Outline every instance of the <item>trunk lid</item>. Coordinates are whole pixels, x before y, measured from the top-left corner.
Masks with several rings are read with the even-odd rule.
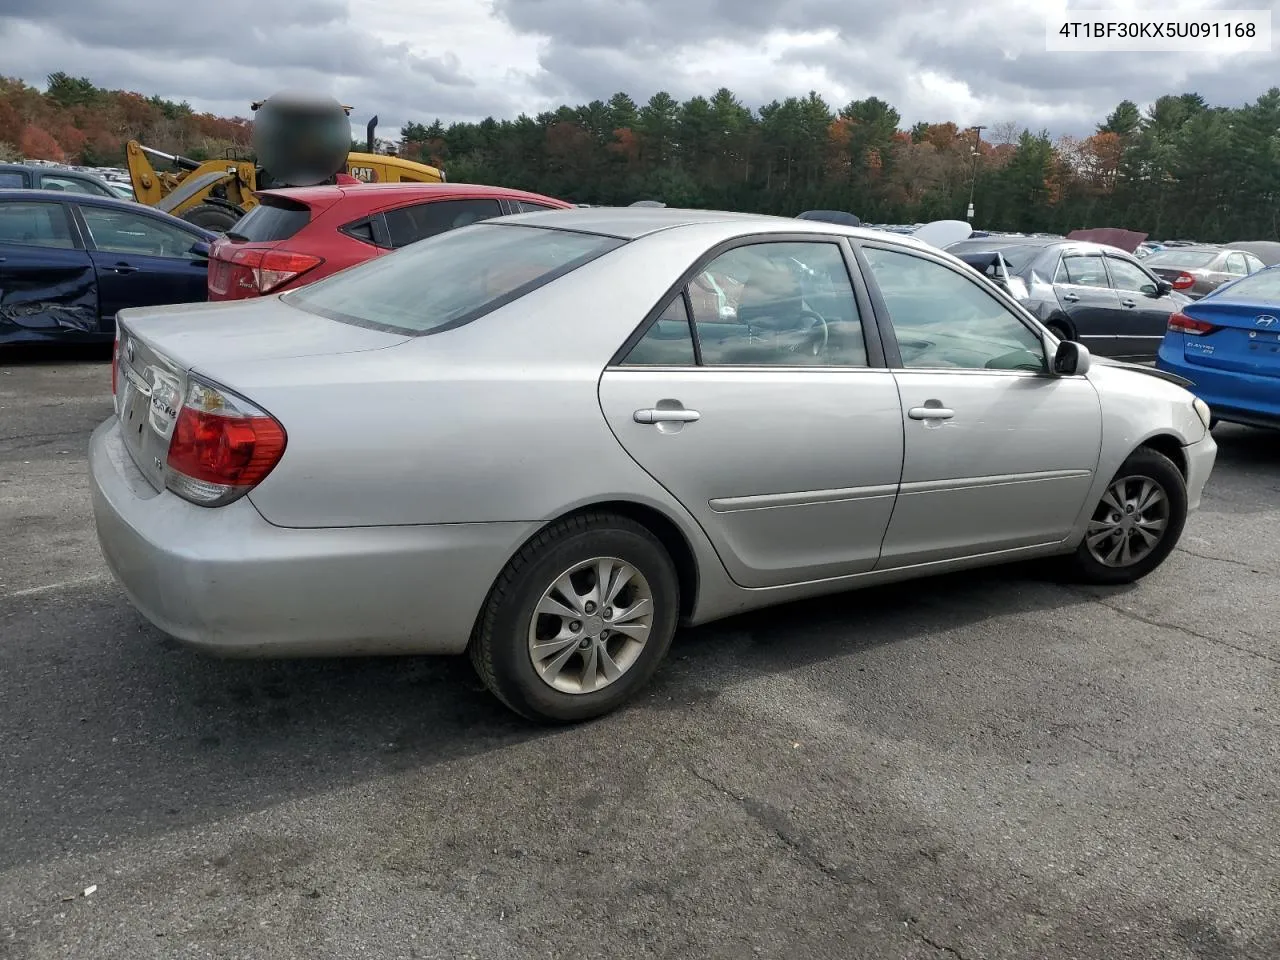
[[[1218,329],[1203,335],[1183,335],[1183,354],[1188,363],[1203,367],[1262,376],[1280,377],[1280,303],[1270,304],[1240,301],[1216,297],[1200,301],[1184,313],[1193,319],[1214,325]]]
[[[258,196],[259,203],[211,246],[208,282],[209,299],[216,301],[257,297],[264,294],[263,269],[279,274],[290,267],[288,255],[277,257],[279,264],[263,264],[268,254],[278,251],[341,197],[341,193],[332,188],[262,191]],[[316,262],[292,264],[303,272],[324,262],[318,258],[308,258]],[[276,277],[275,287],[281,285],[289,279]]]
[[[286,305],[278,296],[237,303],[180,305],[122,311],[119,316],[118,374],[115,407],[126,446],[139,470],[158,491],[164,489],[167,477],[167,452],[177,416],[187,392],[188,373],[206,364],[240,364],[254,361],[345,354],[383,349],[401,344],[411,337],[334,321]],[[235,383],[225,384],[233,392]]]

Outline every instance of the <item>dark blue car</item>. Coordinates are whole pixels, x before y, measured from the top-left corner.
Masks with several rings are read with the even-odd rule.
[[[41,190],[0,190],[0,344],[36,341],[88,342],[114,339],[116,314],[124,308],[207,300],[208,244],[217,234],[130,201]]]
[[[1157,357],[1157,367],[1192,381],[1189,388],[1210,406],[1214,420],[1280,429],[1280,266],[1271,267],[1222,286],[1172,315]]]

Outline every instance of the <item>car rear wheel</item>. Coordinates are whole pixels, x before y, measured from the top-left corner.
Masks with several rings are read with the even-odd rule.
[[[574,517],[552,524],[518,552],[499,577],[478,620],[468,648],[474,667],[489,690],[514,711],[532,720],[559,723],[582,721],[611,712],[635,694],[653,675],[671,643],[678,619],[679,587],[674,566],[660,542],[644,527],[624,517],[601,513]]]
[[[1124,462],[1094,509],[1083,540],[1070,560],[1078,579],[1097,584],[1120,584],[1133,582],[1149,574],[1163,562],[1177,544],[1185,525],[1187,514],[1187,497],[1184,479],[1175,465],[1161,453],[1146,447],[1137,450]]]

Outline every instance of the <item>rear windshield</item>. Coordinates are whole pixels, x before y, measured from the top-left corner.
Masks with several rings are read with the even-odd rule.
[[[999,253],[1007,263],[1007,268],[1011,274],[1021,274],[1044,248],[1038,245],[1022,244],[1011,244],[1001,245],[998,241],[984,240],[963,241],[947,246],[946,251],[956,256],[980,253]]]
[[[1166,249],[1152,254],[1144,261],[1147,266],[1152,268],[1161,267],[1184,269],[1193,269],[1202,267],[1208,264],[1218,256],[1218,251],[1170,250]]]
[[[282,198],[266,196],[228,231],[230,238],[253,242],[274,242],[291,238],[310,222],[311,217],[310,208],[303,204]]]
[[[1280,268],[1269,268],[1231,283],[1229,287],[1223,288],[1222,297],[1224,299],[1272,304],[1280,303]]]
[[[624,244],[619,238],[523,226],[481,223],[442,233],[291,292],[282,298],[291,305],[336,320],[411,335],[420,335],[460,326],[510,302]]]

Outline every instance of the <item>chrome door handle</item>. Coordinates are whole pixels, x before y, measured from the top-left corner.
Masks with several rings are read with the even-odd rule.
[[[1135,301],[1131,300],[1123,300],[1121,302],[1123,306],[1132,308],[1136,306]]]
[[[633,418],[635,422],[643,424],[651,424],[667,422],[689,423],[699,420],[701,415],[699,411],[680,408],[671,409],[663,408],[648,408],[634,411]]]
[[[1062,296],[1062,300],[1069,302],[1077,302],[1081,299],[1079,296],[1072,293],[1067,293]]]
[[[117,263],[111,267],[112,271],[121,274],[127,274],[136,273],[139,268],[125,263]]]
[[[937,419],[941,420],[953,418],[955,414],[954,410],[940,407],[923,406],[925,407],[916,407],[909,409],[908,414],[909,418],[916,420],[926,420]]]

